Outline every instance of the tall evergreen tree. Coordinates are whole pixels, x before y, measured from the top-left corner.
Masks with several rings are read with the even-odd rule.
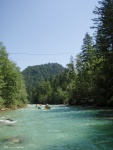
[[[97,27],[96,44],[96,45],[98,57],[99,58],[101,59],[100,64],[101,68],[97,75],[98,77],[97,87],[98,91],[98,97],[100,97],[101,101],[98,101],[103,105],[113,105],[113,93],[112,95],[113,87],[113,54],[113,1],[111,0],[101,0],[103,1],[99,1],[100,7],[96,7],[94,11],[94,14],[98,15],[98,17],[93,19],[95,26],[96,29]]]
[[[83,40],[83,44],[81,50],[82,50],[80,54],[78,55],[76,61],[77,59],[76,67],[78,74],[77,83],[76,81],[77,87],[77,94],[78,104],[80,99],[81,101],[81,103],[89,103],[89,102],[92,97],[92,92],[94,87],[93,86],[93,75],[94,71],[95,55],[95,50],[92,37],[87,33],[86,33],[84,38]]]
[[[75,67],[75,62],[73,57],[71,55],[70,59],[70,63],[68,64],[67,65],[67,71],[68,69],[67,76],[67,82],[68,80],[66,88],[68,98],[67,96],[67,103],[71,105],[75,104],[76,100],[75,102],[76,88],[76,79],[77,77]]]

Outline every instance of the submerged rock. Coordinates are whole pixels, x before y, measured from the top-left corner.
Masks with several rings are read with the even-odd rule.
[[[0,120],[0,125],[11,125],[15,123],[17,121],[10,119],[3,119],[5,120]]]
[[[21,144],[23,141],[24,140],[20,137],[7,137],[9,138],[2,139],[1,142],[6,144],[7,145]]]

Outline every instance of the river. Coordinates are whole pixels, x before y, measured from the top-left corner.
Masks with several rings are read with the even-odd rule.
[[[0,112],[0,120],[11,119],[15,120],[16,122],[12,124],[0,124],[0,150],[14,150],[18,149],[27,150],[113,150],[113,110],[109,109],[99,109],[80,107],[53,106],[52,105],[50,110],[46,110],[42,108],[43,109],[39,109],[34,106],[36,105],[29,105],[27,108],[9,111],[4,111]]]

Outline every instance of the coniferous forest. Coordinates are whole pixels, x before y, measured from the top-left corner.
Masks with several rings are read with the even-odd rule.
[[[4,46],[0,43],[0,107],[7,106],[5,107],[20,106],[26,104],[26,98],[28,93],[29,103],[41,103],[58,104],[81,105],[109,106],[109,107],[113,106],[113,0],[103,0],[99,2],[99,7],[95,7],[93,13],[95,14],[95,18],[93,19],[93,23],[92,27],[95,31],[92,37],[87,31],[83,39],[83,43],[81,43],[81,52],[74,59],[71,55],[70,61],[66,68],[60,67],[61,71],[55,72],[54,77],[49,71],[54,71],[50,69],[52,64],[50,64],[43,66],[46,70],[42,69],[43,77],[41,73],[41,68],[36,73],[36,68],[30,75],[30,79],[26,78],[25,73],[25,69],[21,74],[18,67],[12,62],[8,59],[8,55],[6,51]],[[23,75],[25,80],[25,84],[24,85]],[[56,64],[58,69],[60,65]],[[27,82],[33,82],[30,84]],[[25,93],[27,88],[27,94]],[[32,67],[28,69],[33,69]],[[24,87],[26,83],[26,88]],[[76,48],[76,42],[75,45]],[[41,76],[38,75],[41,74]]]
[[[32,98],[34,94],[34,90],[40,82],[44,80],[48,80],[50,77],[54,77],[55,75],[59,74],[64,71],[64,67],[62,65],[55,63],[49,63],[47,64],[42,65],[30,66],[28,67],[22,71],[22,73],[24,77],[26,88],[28,95],[28,99],[30,103],[34,102],[33,98]]]

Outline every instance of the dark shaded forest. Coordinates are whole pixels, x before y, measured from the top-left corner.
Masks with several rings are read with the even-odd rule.
[[[94,11],[95,17],[93,20],[93,24],[92,27],[95,31],[92,37],[87,31],[84,37],[83,42],[81,48],[81,52],[74,59],[71,55],[70,61],[66,68],[63,68],[61,65],[57,64],[56,71],[52,64],[44,65],[40,65],[38,70],[36,66],[25,69],[22,73],[24,77],[28,94],[29,103],[41,103],[58,104],[81,105],[106,106],[113,107],[113,0],[100,0],[99,3],[99,7],[95,7]],[[0,91],[0,108],[2,105],[7,106],[17,105],[26,103],[25,98],[26,100],[26,93],[23,78],[18,68],[14,63],[8,60],[7,54],[3,45],[1,43],[0,48]],[[32,72],[32,74],[29,73]]]

